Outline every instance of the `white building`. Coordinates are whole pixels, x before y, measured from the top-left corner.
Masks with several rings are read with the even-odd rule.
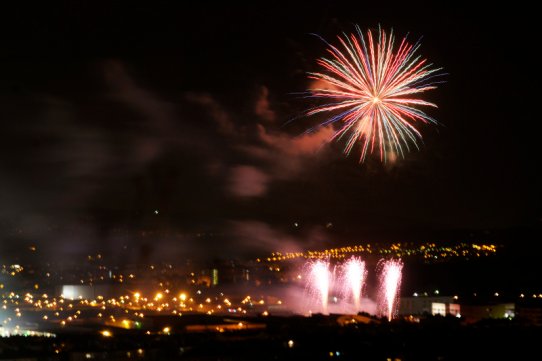
[[[400,300],[399,311],[399,315],[404,316],[418,316],[426,314],[435,315],[440,315],[444,316],[449,314],[460,317],[460,305],[456,303],[454,298],[450,296],[438,296],[434,297],[428,296],[417,296],[413,297],[402,297]]]

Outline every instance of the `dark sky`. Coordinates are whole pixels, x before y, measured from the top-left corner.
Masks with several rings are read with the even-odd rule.
[[[194,253],[209,255],[320,246],[376,239],[399,240],[462,230],[478,231],[537,225],[541,220],[538,123],[538,75],[536,11],[526,6],[477,9],[447,5],[438,8],[412,4],[397,7],[390,4],[316,2],[294,5],[290,2],[232,5],[149,2],[139,6],[126,2],[88,2],[71,2],[55,7],[25,4],[0,10],[0,231],[1,250],[10,255],[31,242],[48,251],[62,253],[129,248],[152,251],[155,257]],[[413,41],[422,38],[421,54],[446,72],[446,83],[426,96],[440,107],[429,111],[442,125],[420,128],[425,138],[420,150],[385,166],[376,158],[359,165],[357,153],[345,159],[338,143],[321,146],[328,133],[302,134],[316,119],[301,119],[287,123],[313,103],[294,94],[310,87],[305,72],[317,70],[316,59],[324,54],[325,45],[310,33],[317,33],[332,43],[339,32],[353,30],[356,23],[363,29],[381,26]]]

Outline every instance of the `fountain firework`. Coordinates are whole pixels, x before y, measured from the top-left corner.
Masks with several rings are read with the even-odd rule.
[[[403,262],[399,260],[380,260],[377,265],[379,283],[377,300],[378,304],[376,309],[371,307],[372,301],[367,298],[361,298],[367,279],[367,273],[366,263],[358,257],[354,256],[337,266],[338,275],[332,271],[329,259],[311,261],[305,265],[306,285],[305,292],[309,295],[310,302],[313,306],[317,304],[318,311],[324,314],[328,314],[332,306],[333,312],[344,313],[359,312],[363,309],[372,313],[376,311],[385,316],[391,321],[396,310],[402,275]],[[333,297],[333,304],[329,306],[329,294],[335,291],[340,292],[342,298]]]
[[[380,279],[380,288],[379,286],[380,294],[379,307],[382,313],[386,315],[389,321],[392,319],[396,305],[400,287],[403,264],[401,260],[383,260],[379,262],[380,274],[379,281]]]
[[[316,294],[321,305],[323,314],[328,314],[328,295],[330,287],[330,280],[331,276],[329,268],[329,261],[325,260],[319,260],[310,264],[310,269],[309,274],[310,274],[308,286],[311,293]]]
[[[365,262],[358,257],[352,256],[349,260],[344,263],[341,268],[342,272],[342,277],[343,293],[347,298],[351,297],[353,301],[355,312],[359,312],[361,307],[360,306],[361,295],[367,273],[365,267]]]

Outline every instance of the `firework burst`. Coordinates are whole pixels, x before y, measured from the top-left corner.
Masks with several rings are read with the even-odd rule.
[[[416,54],[420,43],[412,45],[404,37],[396,48],[393,31],[388,35],[384,30],[379,29],[376,36],[369,30],[365,37],[358,26],[355,33],[338,37],[339,47],[327,43],[329,58],[320,58],[317,62],[325,71],[309,73],[310,78],[316,80],[319,86],[309,91],[309,97],[325,99],[325,103],[306,111],[307,116],[328,112],[332,116],[317,127],[338,123],[339,127],[331,139],[346,139],[345,153],[349,155],[355,144],[359,143],[361,150],[360,162],[364,161],[367,154],[379,150],[381,161],[386,162],[388,152],[404,156],[405,151],[410,151],[411,144],[418,148],[417,141],[423,138],[414,125],[418,122],[436,124],[436,120],[427,115],[420,107],[436,107],[435,104],[419,99],[421,94],[436,87],[435,77],[441,75],[437,69]]]

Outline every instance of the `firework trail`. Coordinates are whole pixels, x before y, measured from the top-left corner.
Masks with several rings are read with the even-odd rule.
[[[360,163],[364,161],[367,155],[378,147],[381,161],[386,162],[388,152],[404,156],[405,151],[410,151],[410,142],[418,149],[417,140],[423,138],[414,125],[418,122],[427,123],[438,123],[419,108],[423,106],[436,107],[436,105],[421,99],[420,94],[435,88],[437,83],[434,78],[440,76],[440,68],[434,68],[418,55],[419,43],[412,45],[404,37],[396,48],[393,30],[389,35],[379,27],[376,37],[370,29],[365,36],[357,25],[356,34],[338,36],[339,47],[327,43],[329,58],[322,57],[316,62],[323,68],[323,72],[310,73],[308,77],[326,85],[319,88],[309,90],[309,97],[325,99],[325,103],[306,111],[307,116],[323,113],[331,113],[331,117],[311,130],[338,122],[339,126],[331,139],[346,139],[345,154],[349,154],[357,142],[361,147]]]
[[[361,304],[360,303],[363,286],[366,278],[367,272],[365,266],[365,262],[361,261],[358,257],[353,256],[341,266],[342,282],[343,294],[347,297],[352,299],[355,307],[355,312],[359,312]]]
[[[379,283],[380,285],[379,306],[381,313],[386,315],[390,322],[392,318],[397,304],[401,280],[403,264],[401,260],[383,260],[379,262],[378,268],[380,268]]]
[[[309,274],[307,287],[309,288],[309,292],[316,296],[322,308],[322,313],[327,315],[328,311],[328,298],[330,286],[331,277],[330,266],[329,261],[325,260],[318,260],[309,265]]]

